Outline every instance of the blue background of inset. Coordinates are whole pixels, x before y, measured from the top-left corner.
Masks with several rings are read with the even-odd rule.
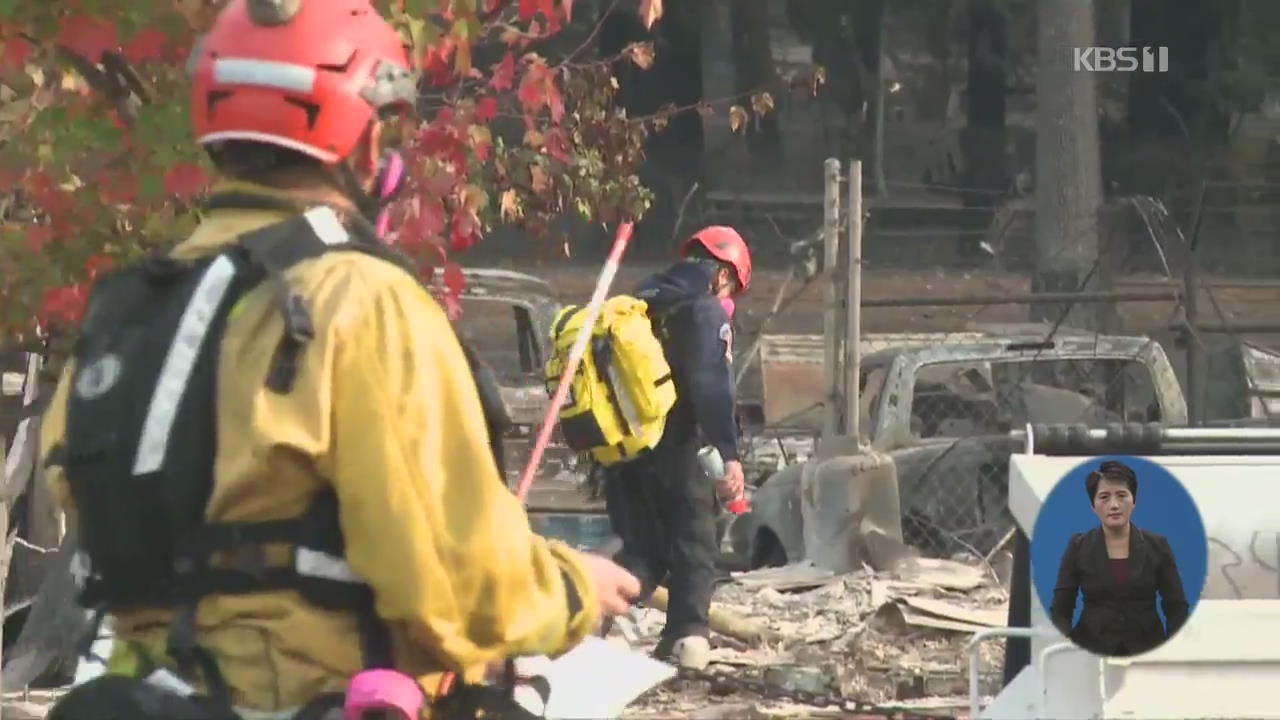
[[[1141,458],[1122,456],[1098,456],[1076,467],[1053,488],[1043,503],[1035,523],[1030,548],[1032,580],[1045,612],[1049,612],[1060,563],[1068,541],[1073,534],[1087,531],[1099,526],[1100,522],[1093,512],[1085,488],[1085,477],[1106,460],[1119,460],[1133,468],[1138,477],[1137,498],[1131,521],[1136,527],[1163,535],[1167,538],[1176,559],[1189,609],[1193,611],[1203,591],[1207,576],[1208,542],[1202,519],[1193,499],[1183,485],[1163,466]],[[1083,607],[1079,594],[1072,623],[1077,622]],[[1164,623],[1164,613],[1157,603],[1157,611]]]

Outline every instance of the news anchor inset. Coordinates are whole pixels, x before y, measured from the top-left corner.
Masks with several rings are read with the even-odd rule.
[[[1204,586],[1207,562],[1207,539],[1198,510],[1184,487],[1161,466],[1135,458],[1094,460],[1072,472],[1052,491],[1042,507],[1032,538],[1032,564],[1038,592],[1056,628],[1081,648],[1102,656],[1135,656],[1159,647],[1183,627]],[[1068,504],[1089,510],[1090,520],[1066,509]]]

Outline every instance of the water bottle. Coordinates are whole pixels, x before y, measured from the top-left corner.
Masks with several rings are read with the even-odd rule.
[[[726,471],[724,462],[721,455],[715,447],[707,446],[699,451],[697,457],[700,468],[707,478],[713,482],[718,483],[723,479]],[[749,510],[749,504],[745,497],[745,487],[732,498],[721,498],[725,503],[726,510],[734,514],[743,514]]]

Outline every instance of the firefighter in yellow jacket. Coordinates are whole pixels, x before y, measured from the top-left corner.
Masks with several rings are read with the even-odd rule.
[[[112,678],[152,679],[63,702],[52,717],[73,719],[88,704],[98,720],[173,701],[164,718],[302,718],[319,698],[340,697],[350,678],[366,667],[389,667],[417,679],[429,697],[447,671],[469,687],[507,657],[565,652],[593,630],[602,616],[623,612],[640,589],[635,578],[611,562],[533,535],[522,507],[498,475],[469,362],[439,305],[368,231],[380,166],[378,112],[414,103],[417,84],[398,36],[365,0],[231,0],[193,56],[193,124],[223,177],[200,227],[168,255],[107,276],[94,288],[74,355],[43,420],[42,447],[52,489],[78,531],[83,603],[113,617],[116,642],[107,670]]]

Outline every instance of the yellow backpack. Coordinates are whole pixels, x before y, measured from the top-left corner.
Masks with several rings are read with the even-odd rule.
[[[647,302],[628,295],[619,295],[605,301],[592,331],[592,338],[572,380],[566,400],[559,410],[560,427],[566,444],[577,452],[590,452],[595,461],[605,466],[627,461],[656,446],[662,435],[667,417],[677,398],[671,370],[653,326]],[[586,318],[586,306],[571,305],[562,309],[554,319],[550,332],[552,349],[545,371],[548,394],[554,393],[580,329]]]

